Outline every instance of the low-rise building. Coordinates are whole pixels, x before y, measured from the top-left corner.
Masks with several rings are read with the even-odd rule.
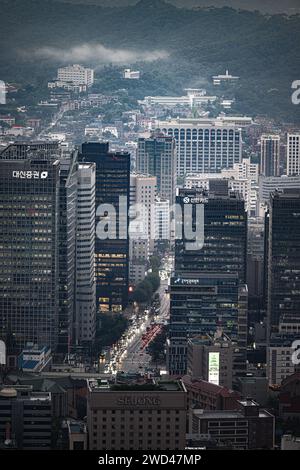
[[[51,393],[45,392],[33,392],[30,387],[15,387],[3,386],[0,390],[0,444],[11,442],[15,448],[25,450],[51,450],[52,428],[52,412]]]
[[[247,399],[239,402],[240,406],[240,410],[234,411],[228,411],[190,410],[189,431],[189,435],[204,435],[217,441],[218,445],[230,444],[232,448],[237,450],[264,449],[274,449],[275,417],[265,409],[260,409],[259,405],[255,402]]]
[[[233,364],[233,349],[234,347],[229,337],[222,333],[222,331],[218,331],[214,336],[206,335],[189,339],[187,349],[187,374],[193,377],[197,377],[214,384],[232,388]]]

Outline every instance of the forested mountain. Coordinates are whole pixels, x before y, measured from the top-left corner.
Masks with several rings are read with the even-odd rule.
[[[178,8],[161,0],[142,0],[135,5],[116,8],[105,8],[98,6],[62,3],[49,0],[0,0],[1,15],[0,24],[0,79],[18,81],[50,78],[59,63],[77,61],[96,66],[112,62],[128,64],[136,61],[149,60],[139,66],[153,81],[153,88],[156,92],[160,83],[164,83],[162,92],[182,92],[182,87],[208,83],[212,74],[229,70],[241,77],[237,94],[242,111],[254,114],[265,113],[288,119],[298,119],[299,107],[291,104],[291,82],[300,78],[300,16],[264,15],[258,12],[240,11],[229,8],[191,10]],[[147,83],[147,91],[152,90]]]

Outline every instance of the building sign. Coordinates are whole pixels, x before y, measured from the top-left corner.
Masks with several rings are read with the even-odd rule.
[[[218,352],[209,352],[209,356],[208,375],[208,382],[212,383],[216,385],[219,385],[219,380],[220,360],[220,353]]]
[[[187,285],[199,285],[199,279],[192,279],[176,278],[174,282],[174,284]]]
[[[203,204],[208,202],[208,198],[206,197],[200,196],[202,197],[191,197],[187,196],[183,198],[183,203],[186,204]]]
[[[161,399],[157,396],[126,396],[118,398],[117,403],[118,405],[125,406],[141,406],[145,407],[150,406],[159,406],[161,403]]]
[[[48,176],[48,172],[46,171],[33,171],[29,170],[27,171],[23,171],[15,170],[17,171],[13,171],[12,176],[13,178],[24,179],[46,179]]]

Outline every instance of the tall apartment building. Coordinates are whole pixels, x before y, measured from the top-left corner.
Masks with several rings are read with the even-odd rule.
[[[267,311],[269,330],[269,339],[271,332],[277,332],[279,325],[282,316],[299,316],[300,308],[300,200],[300,189],[290,190],[286,190],[282,193],[275,192],[271,196],[269,207],[269,212],[266,217],[265,271],[267,291]]]
[[[290,176],[300,175],[300,133],[294,134],[287,133],[287,175]]]
[[[95,260],[96,292],[97,311],[103,311],[121,312],[126,307],[128,300],[129,276],[129,241],[128,234],[130,186],[130,154],[119,152],[109,152],[109,143],[90,143],[82,144],[80,162],[91,162],[96,164],[96,187],[95,191],[96,217]],[[98,227],[99,222],[102,228],[108,223],[115,227],[115,233],[108,234],[108,238],[99,238]],[[116,224],[109,213],[110,206],[114,207]],[[105,204],[109,206],[98,207]]]
[[[111,384],[106,381],[90,379],[88,383],[87,412],[87,421],[89,437],[89,450],[181,450],[185,448],[187,408],[187,396],[185,386],[179,381],[168,381],[164,380],[143,382],[117,383]]]
[[[276,176],[280,176],[280,135],[263,134],[260,140],[261,147],[260,162],[260,174],[266,177]]]
[[[78,64],[73,64],[75,65],[70,65],[65,67],[59,68],[57,72],[57,80],[63,82],[70,82],[74,85],[83,85],[92,86],[94,82],[94,69],[86,68]]]
[[[60,214],[60,162],[56,155],[57,145],[44,143],[34,144],[22,144],[10,145],[0,155],[0,257],[2,267],[0,277],[0,337],[6,339],[8,335],[14,338],[16,350],[22,350],[28,342],[50,346],[53,351],[57,348],[59,336],[59,250],[60,230],[59,226]]]
[[[74,331],[75,340],[77,344],[89,343],[93,341],[95,336],[96,318],[96,301],[95,264],[95,198],[96,166],[94,163],[81,163],[78,168],[77,219],[76,256],[76,309]]]
[[[166,135],[175,138],[177,146],[177,174],[183,176],[189,173],[217,173],[226,168],[233,168],[234,163],[240,163],[242,159],[242,128],[245,124],[243,118],[237,118],[227,119],[225,117],[214,119],[205,118],[199,119],[178,119],[167,121],[158,121],[156,124],[157,129]]]
[[[169,200],[171,205],[175,202],[176,182],[176,144],[174,138],[158,133],[153,133],[150,138],[139,138],[138,143],[136,165],[137,172],[146,175],[156,176],[157,182],[158,195]]]

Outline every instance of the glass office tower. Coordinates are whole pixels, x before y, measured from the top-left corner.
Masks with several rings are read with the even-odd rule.
[[[269,207],[269,212],[266,217],[265,244],[265,279],[267,303],[267,310],[269,330],[269,337],[272,332],[276,333],[278,330],[280,319],[284,316],[296,317],[300,318],[300,189],[288,189],[281,193],[275,192],[271,195]]]
[[[228,191],[222,195],[211,191],[209,193],[197,188],[193,189],[179,189],[175,202],[181,206],[183,215],[187,210],[188,206],[192,207],[192,216],[191,225],[195,231],[197,223],[196,217],[196,207],[199,203],[204,209],[204,247],[198,250],[190,249],[186,249],[187,240],[184,231],[185,227],[182,224],[181,236],[176,240],[175,251],[175,271],[183,273],[191,271],[221,273],[237,273],[241,283],[246,283],[247,237],[247,214],[244,201],[238,193]]]
[[[128,220],[130,188],[130,154],[121,152],[109,152],[109,143],[84,143],[81,150],[80,161],[96,163],[96,189],[95,193],[96,207],[96,229],[95,252],[95,268],[96,286],[97,306],[98,312],[110,311],[115,312],[120,312],[126,307],[128,300],[129,276],[129,240],[127,235],[129,219]],[[97,224],[103,221],[107,214],[98,208],[103,204],[111,204],[116,210],[116,237],[101,240],[97,235]],[[120,197],[126,199],[124,211],[119,210]]]
[[[11,145],[0,154],[0,260],[1,264],[0,279],[0,339],[12,338],[16,351],[20,350],[29,342],[50,346],[54,351],[58,343],[59,321],[59,268],[58,255],[60,196],[60,161],[56,158],[57,146],[39,143],[30,145],[26,144]]]

